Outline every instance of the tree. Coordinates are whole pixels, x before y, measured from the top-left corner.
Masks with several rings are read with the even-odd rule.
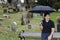
[[[57,11],[60,7],[60,2],[55,2],[53,6],[55,8],[56,8]]]
[[[50,6],[55,8],[58,9],[60,8],[60,0],[38,0],[38,4],[41,5]]]
[[[12,0],[7,0],[9,4],[10,2],[11,4]]]
[[[38,4],[40,5],[51,6],[52,6],[55,1],[56,0],[43,0],[45,1],[41,0],[38,0]]]

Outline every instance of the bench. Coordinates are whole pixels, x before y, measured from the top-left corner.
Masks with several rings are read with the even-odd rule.
[[[25,40],[25,37],[32,37],[41,38],[41,33],[37,32],[26,32],[22,33],[19,35],[20,37],[19,36],[20,40],[24,39]],[[53,35],[53,38],[60,38],[60,33],[56,32],[58,33],[54,33]]]

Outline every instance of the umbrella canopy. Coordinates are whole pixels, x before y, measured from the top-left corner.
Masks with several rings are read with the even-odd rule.
[[[55,9],[54,9],[49,6],[36,6],[32,8],[32,10],[31,8],[29,12],[34,13],[39,13],[44,12],[42,13],[49,12],[55,12]]]

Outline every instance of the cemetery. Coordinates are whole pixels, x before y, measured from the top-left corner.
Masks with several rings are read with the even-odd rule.
[[[47,12],[47,9],[43,9],[41,8],[43,11],[40,10],[37,6],[38,6],[39,4],[38,4],[39,2],[38,1],[40,0],[37,1],[37,0],[31,0],[31,1],[28,1],[28,0],[25,1],[15,0],[11,2],[11,0],[8,0],[8,2],[5,0],[5,2],[4,1],[0,1],[0,40],[41,40],[41,29],[40,29],[40,23],[43,20],[43,17],[44,17],[44,12],[46,13]],[[58,4],[53,5],[54,8],[55,8],[55,9],[51,10],[50,9],[48,10],[50,12],[50,17],[52,17],[50,18],[54,23],[55,24],[55,30],[54,29],[53,40],[60,40],[60,11],[57,10],[57,8],[60,8],[60,7],[58,7],[56,8],[55,6],[58,5]],[[45,6],[46,4],[41,4],[44,5],[44,6],[42,6],[40,5],[40,7],[43,7],[44,8],[44,6],[45,6],[45,8],[47,7],[48,8],[51,5],[47,4],[48,6]],[[34,7],[37,7],[37,9],[38,11],[36,11],[36,9]],[[38,2],[38,3],[37,2]],[[33,7],[32,6],[33,6]],[[55,10],[56,9],[56,10]],[[54,10],[54,11],[53,11]]]
[[[0,38],[1,38],[1,40],[10,40],[10,39],[13,39],[13,40],[21,40],[19,39],[18,35],[21,30],[24,30],[25,32],[37,32],[37,33],[40,32],[39,23],[40,23],[42,17],[41,16],[36,16],[37,14],[34,14],[33,18],[28,20],[30,20],[30,24],[29,25],[21,25],[21,17],[23,17],[21,16],[22,15],[22,12],[19,12],[15,14],[7,14],[12,17],[10,19],[4,19],[4,17],[3,17],[3,13],[2,14],[0,13],[1,15],[0,15],[0,18],[1,18],[0,20],[1,20],[0,22],[4,26],[2,28],[0,28],[0,35],[1,35]],[[57,16],[59,16],[60,15],[60,12],[54,12],[53,14],[51,14],[51,18],[54,22],[55,23],[56,27],[55,27],[55,32],[57,32],[58,27],[57,27],[57,23],[58,23],[56,18],[57,18]],[[15,32],[11,30],[11,24],[12,24],[12,22],[14,22],[14,21],[17,23],[17,26],[16,25],[17,29],[16,29],[17,31]],[[32,40],[39,40],[40,38],[34,38],[35,37],[31,38],[30,36],[29,38],[26,38],[26,40],[31,40],[32,39]],[[52,16],[52,15],[54,15]],[[2,20],[4,20],[2,21]],[[30,24],[32,24],[30,25]],[[3,35],[3,34],[5,34]],[[3,36],[1,37],[1,36]],[[3,11],[3,10],[2,10]],[[54,16],[54,17],[53,17]],[[3,37],[4,36],[4,37]]]

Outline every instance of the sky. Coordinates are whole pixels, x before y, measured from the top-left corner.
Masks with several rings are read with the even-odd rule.
[[[24,0],[21,0],[21,3],[24,3]]]

